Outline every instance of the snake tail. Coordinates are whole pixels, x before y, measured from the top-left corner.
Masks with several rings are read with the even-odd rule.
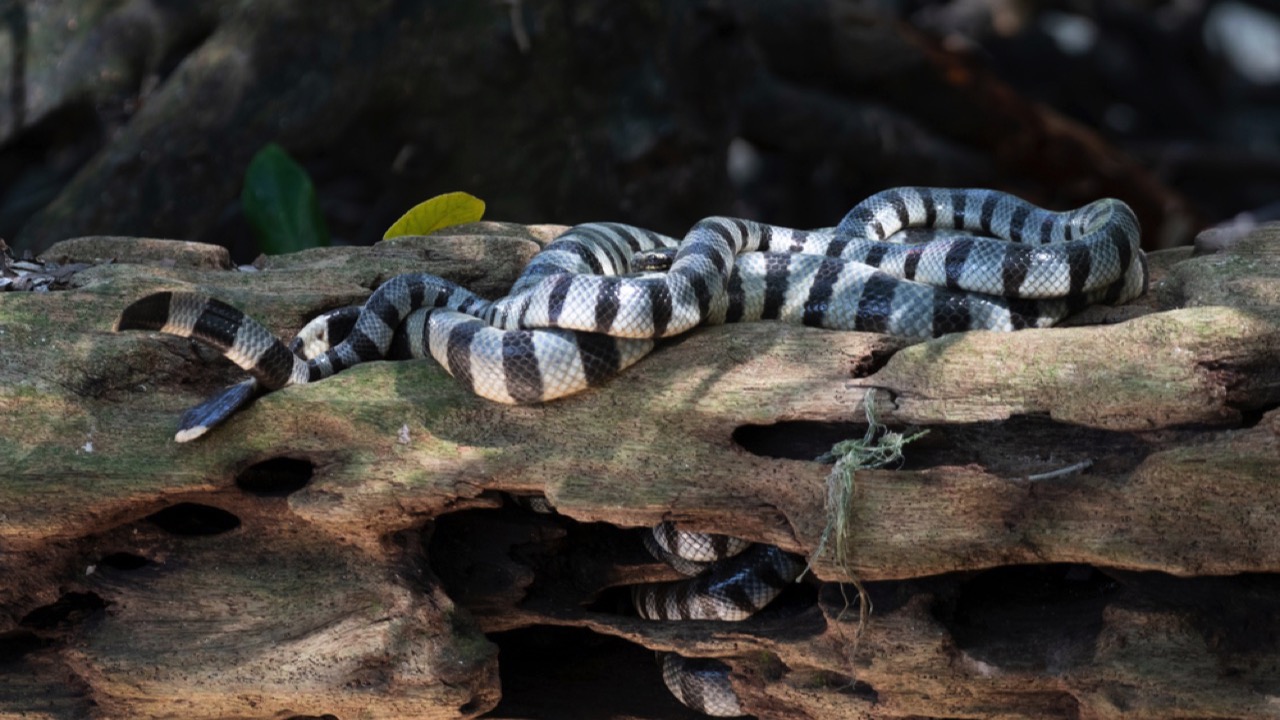
[[[219,300],[195,293],[179,292],[160,292],[143,297],[125,308],[117,322],[116,330],[148,330],[195,339],[214,348],[251,375],[264,389],[273,390],[299,381],[306,382],[307,364],[263,326],[239,310]]]

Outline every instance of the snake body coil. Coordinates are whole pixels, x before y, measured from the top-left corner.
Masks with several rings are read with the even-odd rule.
[[[534,257],[506,297],[489,302],[433,274],[398,275],[380,286],[364,305],[345,340],[309,359],[293,352],[258,323],[220,301],[189,293],[159,293],[142,298],[123,311],[117,329],[150,329],[204,340],[249,372],[264,390],[319,380],[358,363],[392,356],[433,357],[476,394],[503,403],[533,403],[555,399],[601,384],[651,351],[655,339],[674,336],[700,324],[772,319],[832,329],[875,331],[919,339],[973,329],[1008,330],[1048,326],[1094,302],[1123,303],[1145,291],[1147,276],[1136,219],[1126,204],[1108,198],[1068,212],[1049,212],[997,191],[903,188],[881,192],[856,206],[835,229],[800,231],[718,216],[698,222],[680,242],[646,230],[607,222],[575,226]],[[666,272],[631,272],[634,255],[676,249]],[[912,227],[952,229],[923,244],[901,243],[899,230]],[[304,342],[326,331],[327,318],[307,326],[298,337]]]
[[[731,536],[683,531],[668,521],[654,527],[645,537],[645,545],[654,556],[691,578],[682,581],[640,584],[632,587],[632,600],[638,614],[646,620],[701,620],[744,621],[774,600],[804,570],[804,562],[770,545],[753,544]],[[718,717],[736,717],[745,714],[729,679],[729,667],[720,661],[708,658],[686,658],[673,653],[663,653],[661,659],[664,682],[681,703],[705,714]]]

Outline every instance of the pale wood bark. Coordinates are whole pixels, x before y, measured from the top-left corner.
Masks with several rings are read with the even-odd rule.
[[[239,373],[186,340],[110,330],[119,309],[149,291],[196,286],[238,305],[286,335],[317,311],[356,302],[392,273],[426,269],[497,294],[555,229],[488,224],[367,249],[334,248],[267,260],[259,272],[231,271],[196,246],[173,247],[177,261],[157,266],[154,241],[84,241],[49,251],[59,261],[117,258],[76,274],[69,291],[0,294],[0,717],[450,717],[482,715],[505,698],[491,717],[681,717],[682,710],[663,695],[642,647],[727,659],[749,709],[761,717],[1270,717],[1280,701],[1280,629],[1271,610],[1280,598],[1280,368],[1280,229],[1263,229],[1223,254],[1191,258],[1182,250],[1153,256],[1157,285],[1137,306],[1091,318],[1116,323],[1005,334],[972,333],[911,345],[881,336],[759,324],[701,329],[665,347],[603,388],[544,406],[512,409],[469,396],[433,362],[368,363],[323,383],[271,393],[211,436],[185,446],[170,441],[179,414]],[[622,585],[671,575],[639,551],[634,530],[665,518],[810,554],[826,526],[825,466],[811,460],[838,438],[861,434],[870,395],[888,424],[929,429],[898,468],[858,473],[844,568],[828,553],[816,559],[813,581],[788,592],[779,608],[740,625],[645,623],[625,613]],[[841,584],[863,579],[877,605],[857,645],[857,611],[842,614]],[[558,515],[536,516],[505,503],[502,493],[545,494]],[[542,641],[587,659],[576,666],[539,661]],[[1089,460],[1086,472],[1041,481],[1027,478]]]

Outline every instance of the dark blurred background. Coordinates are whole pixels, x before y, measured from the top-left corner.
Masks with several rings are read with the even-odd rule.
[[[83,235],[131,235],[196,240],[227,245],[242,263],[258,253],[238,200],[248,160],[269,141],[283,146],[310,172],[335,243],[370,244],[409,206],[438,193],[463,189],[488,201],[487,218],[534,223],[618,220],[678,234],[703,215],[730,214],[801,228],[832,225],[858,200],[885,187],[908,184],[997,187],[1059,209],[1111,194],[1132,203],[1143,221],[1147,248],[1187,243],[1198,229],[1248,211],[1265,218],[1280,211],[1280,0],[854,2],[849,0],[229,0],[0,0],[0,235],[18,250],[38,251],[59,239]]]

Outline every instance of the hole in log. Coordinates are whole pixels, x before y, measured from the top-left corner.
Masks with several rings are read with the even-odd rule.
[[[1280,644],[1280,615],[1275,611],[1280,605],[1280,575],[1248,573],[1224,578],[1198,578],[1189,582],[1170,577],[1176,584],[1185,585],[1199,581],[1200,593],[1192,592],[1183,596],[1188,600],[1203,592],[1203,603],[1197,603],[1197,607],[1214,608],[1209,612],[1195,614],[1193,621],[1209,646],[1221,657],[1225,673],[1243,672],[1243,668],[1253,664],[1244,658],[1270,656]],[[1280,676],[1270,672],[1270,680],[1265,691],[1272,696],[1280,692]]]
[[[688,579],[652,556],[645,548],[643,538],[650,530],[639,528],[624,529],[604,523],[578,523],[567,517],[531,512],[513,503],[499,510],[468,510],[437,517],[426,551],[430,569],[450,599],[469,611],[485,633],[508,629],[512,608],[563,618],[585,611],[637,617],[631,596],[631,585],[650,582],[680,581]],[[821,633],[824,625],[816,609],[817,582],[789,583],[772,602],[746,622],[765,623],[781,620],[802,637]]]
[[[630,586],[618,586],[605,589],[597,596],[596,600],[588,605],[587,609],[592,612],[611,614],[632,617],[638,617],[632,598]]]
[[[315,465],[308,460],[288,457],[277,457],[256,463],[243,470],[236,478],[236,485],[242,490],[251,494],[263,497],[284,497],[305,487],[312,479]]]
[[[78,623],[107,606],[107,602],[95,593],[89,592],[69,592],[64,594],[53,603],[34,609],[21,619],[20,625],[39,630],[47,630]]]
[[[490,634],[489,638],[499,646],[502,699],[493,711],[481,717],[503,718],[516,717],[580,720],[615,717],[652,719],[701,720],[706,717],[681,705],[666,688],[653,652],[632,643],[579,628],[544,626],[531,627]]]
[[[809,421],[793,421],[766,425],[743,425],[735,429],[732,435],[733,441],[752,454],[774,458],[813,461],[830,450],[835,443],[848,439],[863,436],[867,426],[850,423],[828,423]]]
[[[1103,611],[1119,587],[1115,581],[1088,565],[1054,564],[1046,565],[1001,567],[979,573],[958,584],[949,607],[935,607],[935,614],[949,629],[958,647],[971,658],[1005,671],[1047,672],[1055,675],[1089,663],[1094,654],[1097,638],[1104,625]]]
[[[951,597],[960,581],[961,576],[957,574],[946,574],[900,580],[878,581],[867,581],[863,584],[874,611],[872,617],[897,611],[906,605],[916,596],[929,595],[940,597]],[[827,581],[819,588],[819,602],[829,614],[856,618],[859,607],[859,593],[854,585]]]
[[[196,503],[184,502],[163,509],[146,517],[145,520],[165,531],[176,535],[189,536],[215,535],[233,530],[240,526],[240,520],[236,515],[216,507]]]
[[[1280,615],[1275,610],[1280,604],[1280,574],[1246,573],[1231,576],[1182,578],[1158,572],[1135,572],[1108,569],[1108,573],[1123,587],[1126,599],[1133,598],[1132,602],[1166,606],[1188,611],[1190,620],[1227,673],[1246,674],[1255,673],[1274,656],[1275,648],[1280,646]],[[1271,694],[1280,694],[1280,675],[1269,671],[1264,690]]]
[[[856,359],[851,366],[850,372],[851,378],[865,378],[871,376],[885,366],[901,347],[899,344],[889,346],[873,348],[869,353]]]
[[[135,570],[153,564],[150,560],[142,556],[126,552],[116,552],[105,556],[99,560],[97,564],[105,567],[124,571]]]
[[[601,588],[625,582],[638,566],[651,562],[640,540],[640,530],[625,530],[602,523],[578,523],[564,516],[535,512],[513,503],[496,510],[466,510],[437,517],[426,549],[430,568],[450,598],[476,616],[483,630],[491,630],[514,606],[539,608],[560,613],[583,608]]]
[[[1280,408],[1280,403],[1274,403],[1258,407],[1240,410],[1240,428],[1245,429],[1252,428],[1259,424],[1265,415],[1270,412]]]
[[[1120,474],[1132,470],[1151,452],[1158,447],[1138,434],[1094,429],[1057,422],[1046,416],[1022,415],[1005,421],[934,426],[927,428],[927,433],[903,447],[904,461],[890,468],[910,471],[949,466],[981,465],[991,473],[1011,478],[1019,478],[1057,471],[1085,461],[1092,463],[1086,471],[1095,474]],[[867,424],[790,421],[767,425],[744,425],[734,429],[733,440],[745,450],[760,457],[812,461],[842,440],[863,438]],[[910,435],[918,430],[914,427],[890,426],[890,430]]]
[[[733,441],[750,453],[770,458],[812,461],[831,450],[837,442],[864,437],[868,426],[864,423],[836,423],[809,421],[788,421],[767,425],[743,425],[735,429],[732,435]],[[904,453],[904,461],[895,469],[915,470],[946,463],[946,457],[938,453],[938,443],[930,441],[931,432],[908,446]],[[908,434],[913,431],[903,428],[889,428]]]
[[[1276,383],[1280,377],[1275,362],[1243,362],[1224,360],[1201,362],[1199,367],[1211,382],[1226,392],[1226,405],[1240,413],[1240,427],[1254,427],[1265,413],[1280,407],[1280,384]]]
[[[41,638],[34,633],[27,630],[14,630],[0,633],[0,666],[11,663],[16,663],[28,654],[51,644],[51,642]]]

